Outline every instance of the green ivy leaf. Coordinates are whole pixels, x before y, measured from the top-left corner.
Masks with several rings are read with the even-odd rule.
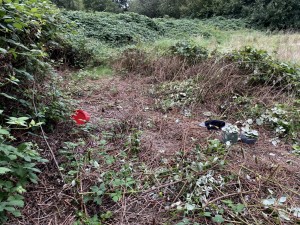
[[[16,210],[11,212],[15,217],[21,217],[22,216],[20,211],[19,210]]]
[[[194,204],[185,203],[187,204],[185,206],[188,211],[191,211],[195,209],[196,208]]]
[[[235,208],[235,212],[238,213],[240,213],[244,210],[245,206],[243,204],[239,203],[238,203]]]
[[[38,9],[36,8],[32,8],[31,11],[32,12],[34,13],[38,11]]]
[[[206,217],[211,217],[211,212],[204,212],[203,216],[204,215]]]

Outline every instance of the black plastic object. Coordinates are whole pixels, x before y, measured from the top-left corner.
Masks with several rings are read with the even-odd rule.
[[[207,120],[209,121],[205,121],[205,126],[206,126],[208,130],[218,130],[225,126],[225,122],[224,121],[216,120]]]
[[[242,133],[240,137],[242,142],[250,145],[253,144],[255,144],[257,140],[257,138],[250,138],[243,134]]]

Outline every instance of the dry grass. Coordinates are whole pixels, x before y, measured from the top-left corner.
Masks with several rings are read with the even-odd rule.
[[[279,103],[285,103],[292,102],[293,97],[290,97],[287,86],[279,88],[268,84],[273,82],[265,81],[267,84],[255,85],[251,85],[251,72],[239,69],[237,63],[232,62],[228,62],[226,58],[214,58],[195,64],[190,64],[184,59],[174,56],[162,56],[151,59],[149,55],[140,51],[135,54],[133,49],[129,58],[127,54],[116,62],[115,67],[117,71],[127,71],[126,77],[139,77],[147,80],[148,83],[159,84],[164,82],[181,81],[191,78],[195,81],[195,91],[196,99],[201,99],[201,103],[212,109],[211,106],[219,106],[227,101],[231,101],[234,96],[248,97],[252,99],[252,105],[261,104],[266,107],[274,105],[274,102]],[[227,113],[236,112],[239,108],[227,108]],[[220,109],[214,108],[214,111],[220,113]]]
[[[226,31],[219,31],[218,35],[207,38],[200,36],[192,37],[185,41],[191,41],[199,46],[203,46],[207,48],[211,51],[217,50],[217,51],[225,53],[233,50],[240,49],[246,46],[250,46],[254,47],[258,49],[262,49],[267,51],[276,58],[282,61],[287,62],[293,63],[300,64],[300,36],[299,32],[287,32],[269,33],[261,31],[246,29],[248,30]],[[152,44],[143,45],[141,48],[148,52],[162,55],[171,46],[175,44],[179,41],[184,41],[180,39],[162,39],[158,40]]]
[[[235,33],[228,38],[228,41],[226,41],[217,47],[222,51],[227,52],[233,49],[239,49],[245,46],[252,46],[258,49],[263,49],[269,52],[273,55],[280,60],[287,62],[296,63],[300,64],[300,33],[288,33],[270,34],[268,35],[262,32],[248,31],[250,32],[239,33]]]

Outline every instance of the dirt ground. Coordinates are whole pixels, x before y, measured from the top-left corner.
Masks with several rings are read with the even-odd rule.
[[[165,113],[155,108],[155,100],[148,91],[153,86],[147,79],[115,77],[105,77],[98,80],[89,80],[77,85],[76,90],[81,95],[75,98],[79,103],[79,108],[84,109],[91,114],[91,123],[94,128],[95,135],[100,135],[110,121],[120,121],[130,126],[138,127],[142,130],[141,143],[141,150],[138,157],[139,161],[144,162],[151,168],[159,168],[162,158],[171,159],[180,150],[188,154],[196,145],[205,146],[208,140],[222,137],[220,131],[210,131],[198,125],[208,119],[203,113],[211,110],[209,106],[201,105],[194,107],[191,112],[192,116],[186,117],[180,109],[175,109]],[[249,145],[238,143],[230,148],[230,152],[227,156],[227,170],[234,174],[240,175],[248,171],[248,180],[245,186],[245,190],[255,190],[250,197],[267,196],[268,184],[270,189],[289,196],[290,205],[300,205],[300,158],[290,153],[291,146],[282,142],[275,146],[269,141],[272,137],[270,131],[259,128],[260,137],[256,145]],[[62,184],[53,161],[43,167],[39,184],[31,186],[26,194],[26,205],[22,211],[24,216],[18,220],[11,221],[7,224],[49,224],[68,225],[73,224],[78,213],[72,202],[77,200],[68,184]],[[168,215],[165,211],[163,203],[153,199],[148,191],[137,197],[133,195],[124,196],[120,202],[109,208],[117,214],[114,220],[107,224],[162,224],[163,220],[167,225]],[[73,138],[68,136],[68,125],[59,125],[57,129],[60,136],[49,137],[49,142],[57,155],[58,163],[60,159],[57,153],[63,142]],[[113,152],[118,152],[118,144],[109,146]],[[203,224],[212,224],[207,220],[203,220]],[[237,121],[225,121],[233,124]],[[217,115],[218,112],[211,112]]]

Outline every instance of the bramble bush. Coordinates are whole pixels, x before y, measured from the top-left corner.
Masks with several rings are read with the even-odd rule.
[[[105,13],[103,12],[89,13],[78,11],[74,12],[65,12],[65,16],[76,23],[78,28],[83,29],[86,37],[90,38],[94,38],[100,41],[111,44],[115,46],[120,46],[129,44],[133,44],[137,43],[141,41],[154,40],[160,33],[162,31],[160,26],[151,19],[145,16],[134,13],[118,14]]]
[[[0,124],[3,124],[5,117],[10,115],[19,116],[27,115],[37,120],[58,119],[66,107],[61,97],[61,93],[55,85],[57,78],[50,65],[47,61],[47,55],[44,50],[46,50],[46,43],[56,36],[56,28],[55,23],[58,22],[58,10],[47,1],[42,2],[35,0],[26,1],[26,3],[19,3],[19,1],[9,1],[4,0],[1,4],[0,11],[0,67],[2,71],[0,79],[0,109],[5,111],[0,118]],[[36,102],[36,108],[33,106]]]
[[[252,74],[251,76],[250,83],[253,85],[262,85],[266,84],[288,91],[293,92],[295,96],[300,96],[300,68],[296,65],[292,65],[285,63],[281,62],[269,55],[266,51],[253,48],[248,46],[240,50],[237,50],[227,54],[227,58],[233,62],[237,63],[240,68]]]
[[[24,198],[22,195],[26,190],[26,185],[30,182],[37,183],[38,179],[36,174],[41,172],[36,166],[37,163],[44,163],[48,161],[39,156],[37,145],[30,142],[24,142],[15,147],[9,143],[15,138],[10,133],[11,128],[8,126],[4,127],[0,126],[0,190],[1,188],[0,197],[0,222],[3,222],[7,220],[7,215],[10,214],[14,216],[21,216],[20,208],[24,206]],[[10,117],[7,123],[11,126],[20,126],[26,129],[35,126],[39,126],[39,123],[36,123],[32,120],[29,124],[25,121],[29,119],[28,117],[19,117],[21,118]]]
[[[57,76],[51,67],[48,56],[46,52],[46,46],[47,42],[55,38],[59,27],[57,25],[60,20],[59,10],[51,4],[48,0],[43,1],[35,0],[20,1],[16,0],[0,0],[0,67],[1,71],[0,78],[0,188],[0,221],[2,222],[11,214],[14,216],[21,216],[19,208],[24,206],[22,194],[26,191],[25,186],[30,182],[36,183],[38,179],[36,173],[40,172],[36,167],[37,163],[47,162],[39,156],[38,147],[33,143],[29,142],[21,143],[19,139],[17,144],[13,135],[15,130],[27,132],[25,131],[44,124],[49,125],[53,122],[62,119],[68,112],[68,103],[63,99],[63,95],[57,85],[59,81]]]

